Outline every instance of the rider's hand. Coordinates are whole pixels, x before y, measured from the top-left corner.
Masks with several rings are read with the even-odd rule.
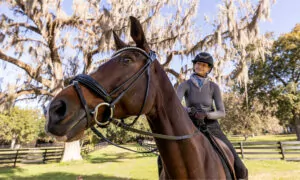
[[[203,119],[207,118],[207,114],[203,112],[196,112],[194,116],[196,119],[201,120],[205,120]]]
[[[188,109],[188,113],[190,117],[194,117],[197,112],[197,109],[194,107],[188,107],[187,111]]]

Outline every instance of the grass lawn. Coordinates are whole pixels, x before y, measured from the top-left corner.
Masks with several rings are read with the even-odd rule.
[[[42,179],[65,180],[67,179],[74,180],[81,175],[84,180],[102,179],[112,179],[116,180],[120,179],[148,179],[150,180],[157,179],[157,173],[156,156],[152,155],[148,156],[129,152],[112,146],[109,146],[94,152],[87,156],[84,161],[78,162],[61,163],[39,164],[19,164],[17,168],[0,167],[0,179],[20,179],[22,180],[26,179],[30,180],[35,179],[37,180]],[[272,161],[253,161],[247,160],[245,163],[249,170],[250,175],[249,179],[285,179],[287,180],[300,179],[300,162]]]

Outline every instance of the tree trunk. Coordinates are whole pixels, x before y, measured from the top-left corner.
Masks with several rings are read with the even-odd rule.
[[[17,141],[17,136],[18,138],[17,134],[13,133],[12,137],[11,146],[11,147],[9,148],[14,149]]]
[[[65,143],[65,148],[62,160],[60,161],[65,162],[75,160],[82,160],[82,157],[80,153],[81,151],[79,140],[78,141],[68,142]]]
[[[295,120],[295,129],[297,137],[297,140],[300,141],[300,117],[299,119],[296,115]]]
[[[294,125],[297,138],[297,141],[300,141],[300,115],[297,113],[295,112],[297,112],[295,108],[292,109],[293,119]]]
[[[11,144],[10,148],[13,149],[14,149],[16,142],[16,138],[12,138]]]
[[[248,141],[247,140],[249,136],[248,135],[244,135],[244,141]]]

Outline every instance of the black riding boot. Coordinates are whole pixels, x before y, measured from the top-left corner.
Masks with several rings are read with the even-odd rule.
[[[160,155],[158,155],[157,163],[158,165],[158,176],[159,178],[163,167],[162,165],[162,161]]]

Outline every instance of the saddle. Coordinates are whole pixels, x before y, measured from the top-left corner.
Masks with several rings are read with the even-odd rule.
[[[218,155],[222,163],[224,170],[226,174],[226,179],[229,180],[236,179],[234,171],[230,165],[229,161],[223,150],[218,143],[213,135],[209,130],[207,127],[206,123],[202,120],[197,119],[196,121],[193,117],[193,122],[198,129],[202,132],[209,141],[211,144],[213,148]]]

